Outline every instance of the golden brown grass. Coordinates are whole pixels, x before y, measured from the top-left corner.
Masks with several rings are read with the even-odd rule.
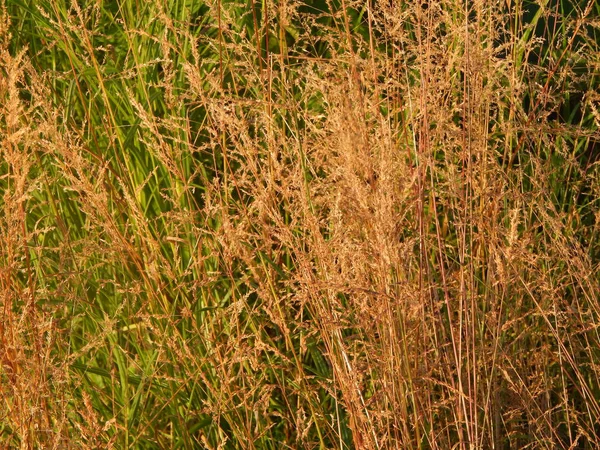
[[[228,448],[487,449],[530,448],[592,449],[600,445],[599,227],[598,130],[598,6],[593,2],[486,2],[480,1],[259,3],[161,1],[156,3],[27,1],[5,0],[0,28],[0,187],[3,216],[0,220],[0,384],[3,396],[0,412],[0,446],[11,448]]]

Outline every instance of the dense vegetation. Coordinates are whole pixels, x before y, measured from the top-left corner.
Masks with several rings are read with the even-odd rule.
[[[600,3],[593,0],[276,1],[272,0],[2,0],[0,18],[0,448],[415,449],[600,449]]]

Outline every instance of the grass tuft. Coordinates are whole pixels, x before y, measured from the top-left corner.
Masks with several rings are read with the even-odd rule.
[[[595,1],[551,0],[376,2],[313,0],[309,2],[166,0],[155,2],[115,1],[3,0],[0,9],[0,385],[0,448],[423,449],[600,448],[600,313],[599,40],[600,6]]]

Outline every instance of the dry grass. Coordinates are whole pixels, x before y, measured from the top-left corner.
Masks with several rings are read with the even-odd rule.
[[[309,448],[372,449],[591,449],[600,447],[600,283],[598,131],[599,6],[594,2],[477,1],[260,3],[159,1],[79,2],[4,0],[0,24],[0,250],[0,386],[4,395],[0,412],[0,445],[4,448],[170,448],[253,449]]]

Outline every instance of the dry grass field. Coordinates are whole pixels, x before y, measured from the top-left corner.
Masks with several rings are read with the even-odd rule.
[[[154,0],[0,0],[0,448],[41,449],[462,449],[598,449],[600,443],[600,4],[593,0]]]

